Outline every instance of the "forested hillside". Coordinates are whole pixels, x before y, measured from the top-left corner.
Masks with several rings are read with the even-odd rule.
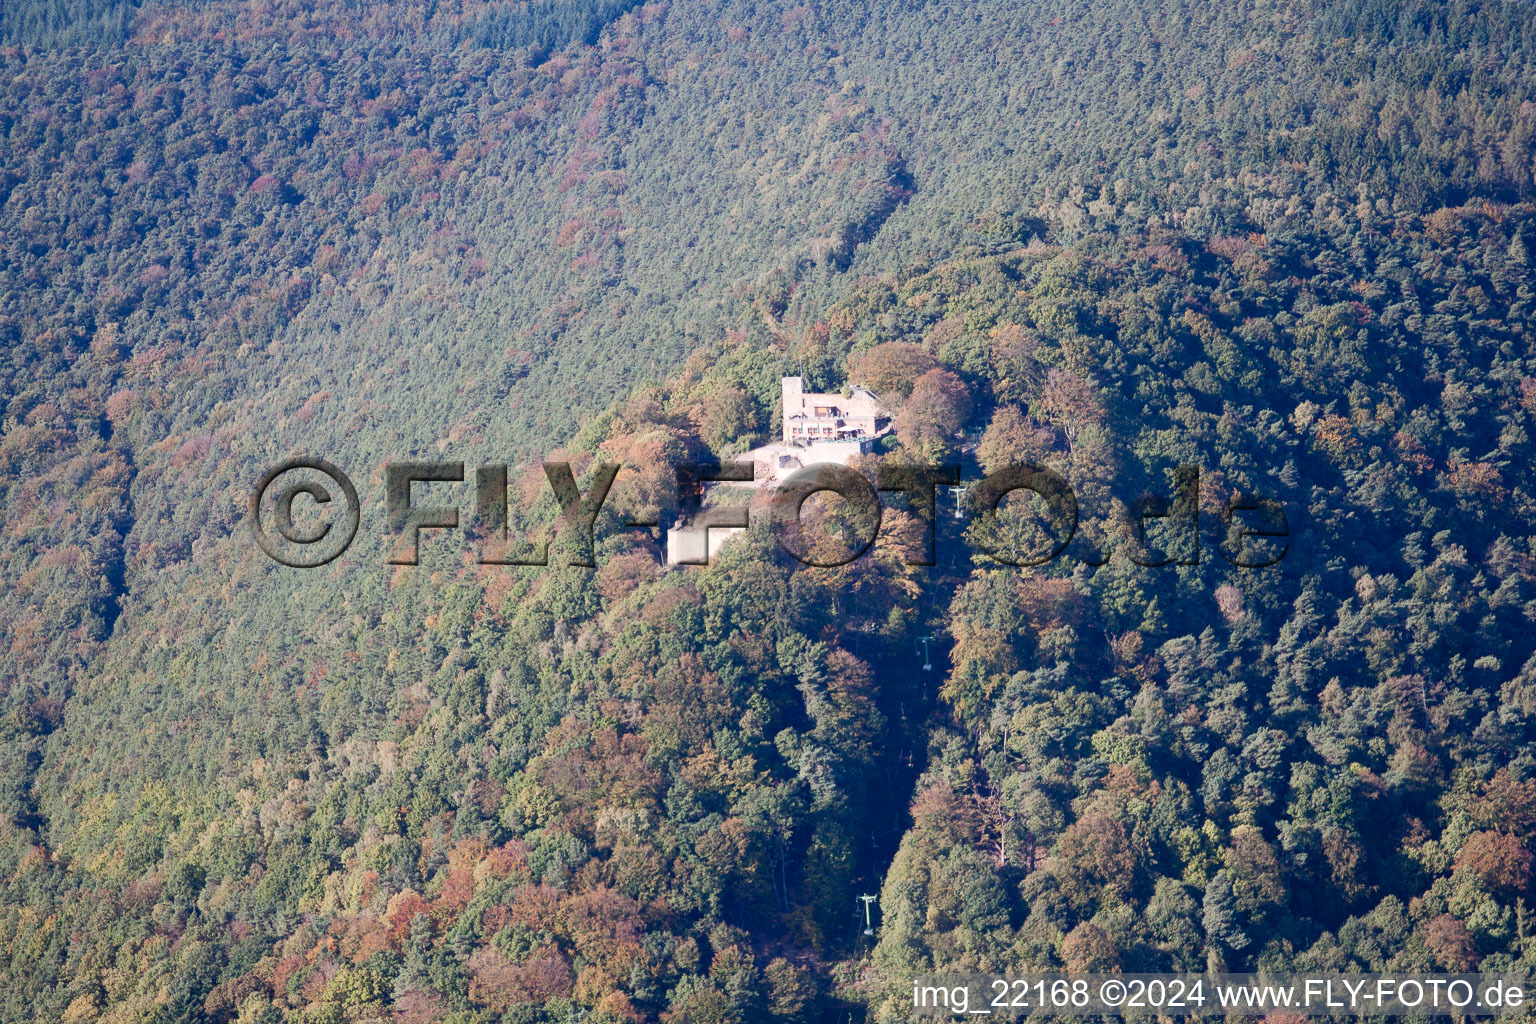
[[[1536,965],[1536,493],[1529,469],[1536,415],[1536,18],[1528,4],[1330,2],[744,3],[39,0],[0,7],[0,695],[0,1019],[28,1022],[904,1022],[911,975],[933,969],[1528,969]],[[1046,565],[1005,566],[983,549],[1040,550],[1050,526],[1012,498],[996,519],[941,520],[937,567],[906,564],[923,526],[895,499],[874,552],[837,570],[800,566],[758,525],[706,566],[665,566],[654,536],[623,523],[671,500],[672,468],[776,438],[782,375],[822,389],[867,382],[891,404],[896,434],[861,468],[955,460],[970,480],[1015,462],[1049,465],[1071,482],[1082,510],[1077,536]],[[384,463],[414,458],[510,463],[513,529],[547,534],[559,511],[538,459],[625,465],[597,525],[596,569],[564,565],[562,531],[547,569],[478,564],[463,533],[427,533],[420,566],[385,564]],[[343,466],[362,491],[362,532],[343,558],[316,570],[281,568],[257,550],[244,520],[250,489],[270,464],[301,453]],[[1200,466],[1198,543],[1151,531],[1176,564],[1148,568],[1133,524],[1142,492],[1173,493],[1177,466]],[[1290,534],[1275,566],[1239,568],[1223,510],[1240,493],[1283,501]],[[470,483],[417,490],[469,511]],[[880,894],[874,939],[863,938],[863,894]]]

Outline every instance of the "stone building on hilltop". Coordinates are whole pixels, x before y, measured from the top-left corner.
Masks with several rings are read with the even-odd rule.
[[[860,386],[852,386],[849,393],[805,393],[801,377],[782,378],[782,440],[755,449],[737,457],[736,462],[755,464],[752,482],[715,484],[725,488],[744,487],[755,491],[770,488],[803,467],[824,464],[848,465],[872,450],[876,441],[891,430],[890,418],[872,391]],[[711,525],[706,515],[678,524],[667,531],[667,560],[669,564],[706,564],[730,538],[744,531],[741,526]]]
[[[847,396],[840,393],[812,393],[804,391],[803,378],[786,376],[782,381],[783,444],[808,446],[829,441],[874,440],[887,429],[889,420],[877,397],[866,388],[854,385]]]

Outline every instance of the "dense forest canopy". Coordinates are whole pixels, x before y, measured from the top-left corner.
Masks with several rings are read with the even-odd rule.
[[[25,0],[0,7],[0,1016],[19,1021],[735,1022],[901,1021],[911,975],[927,970],[1502,970],[1536,966],[1536,508],[1533,504],[1536,17],[1528,3],[1334,2],[751,3]],[[836,570],[800,566],[758,525],[705,566],[665,566],[655,536],[623,523],[668,501],[677,465],[736,455],[779,435],[778,381],[792,373],[820,390],[867,382],[890,404],[895,432],[859,469],[958,461],[970,480],[1014,462],[1049,466],[1073,485],[1083,522],[1061,559],[1021,569],[980,552],[1038,547],[1052,525],[1021,500],[989,519],[940,519],[937,566],[907,564],[925,524],[895,496],[873,553]],[[540,460],[624,465],[598,523],[596,568],[480,565],[463,535],[428,532],[417,567],[385,564],[384,464],[407,458],[509,464],[512,529],[567,544]],[[243,520],[251,486],[271,464],[304,453],[344,466],[363,496],[362,533],[343,557],[319,570],[284,569],[258,551]],[[1200,546],[1155,569],[1133,561],[1138,495],[1174,492],[1177,466],[1199,466]],[[1274,567],[1231,566],[1221,509],[1244,492],[1284,501],[1289,550]],[[879,893],[876,936],[865,939],[859,895]],[[430,494],[470,508],[472,487],[433,483]],[[829,503],[808,514],[835,533],[842,513]]]

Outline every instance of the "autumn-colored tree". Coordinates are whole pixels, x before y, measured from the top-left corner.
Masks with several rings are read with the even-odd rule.
[[[1120,950],[1112,937],[1101,927],[1093,922],[1085,921],[1076,926],[1062,941],[1061,955],[1065,969],[1070,972],[1109,972],[1119,970],[1121,966]]]
[[[806,1010],[819,998],[814,975],[809,968],[796,965],[781,957],[771,961],[762,971],[769,998],[768,1008],[773,1017],[784,1022],[797,1022],[805,1019]]]
[[[1456,854],[1456,868],[1471,872],[1488,890],[1497,894],[1515,894],[1524,892],[1529,888],[1532,878],[1533,856],[1520,839],[1500,832],[1488,830],[1474,833]]]
[[[493,946],[486,946],[472,957],[468,965],[470,973],[469,995],[472,1000],[497,1012],[504,1012],[518,1003],[539,1003],[571,994],[573,987],[573,977],[569,961],[554,944],[545,944],[523,962],[514,963]]]
[[[953,448],[956,435],[970,414],[971,400],[969,389],[959,376],[948,370],[934,368],[918,378],[910,395],[893,421],[898,437],[907,448],[933,459],[941,458]]]
[[[1519,781],[1507,769],[1500,767],[1487,784],[1482,797],[1474,807],[1474,814],[1479,822],[1518,836],[1529,837],[1536,829],[1536,780]]]
[[[1093,814],[1078,820],[1067,828],[1058,843],[1050,868],[1060,878],[1063,891],[1079,905],[1093,905],[1109,899],[1122,901],[1129,897],[1135,877],[1136,861],[1125,827],[1119,820],[1104,814]]]
[[[1017,406],[1009,404],[998,407],[977,448],[977,458],[988,474],[1012,465],[1041,465],[1055,444],[1055,438],[1048,428],[1036,422]]]
[[[924,347],[908,342],[888,342],[876,345],[853,357],[848,366],[848,381],[867,387],[886,402],[897,403],[911,395],[919,378],[938,367],[938,361]]]
[[[1077,374],[1058,368],[1051,368],[1036,403],[1042,416],[1060,431],[1067,443],[1070,452],[1075,447],[1085,428],[1102,421],[1104,410],[1097,388],[1090,382]]]
[[[1441,914],[1422,926],[1421,933],[1426,946],[1440,968],[1451,971],[1467,971],[1475,968],[1478,958],[1474,937],[1463,922],[1451,914]]]

